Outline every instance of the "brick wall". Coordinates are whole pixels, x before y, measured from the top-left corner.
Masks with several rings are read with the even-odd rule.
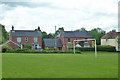
[[[11,42],[6,43],[13,49],[15,50],[19,48],[19,46]]]
[[[61,36],[57,39],[61,39],[63,45],[63,49],[61,50],[67,50],[68,38],[64,38],[64,40],[62,35],[59,35]],[[88,40],[88,42],[90,45],[91,48],[92,46],[92,40]],[[72,45],[75,39],[76,40],[76,38],[70,38],[71,40]],[[77,38],[79,40],[84,39],[86,38]],[[89,38],[87,39],[91,39],[93,38]],[[74,43],[77,44],[76,42]]]
[[[22,44],[29,43],[31,44],[34,43],[34,37],[27,37],[27,36],[25,37],[21,37],[21,41]],[[9,39],[16,43],[18,43],[17,40],[18,37],[20,37],[20,36],[16,37],[12,36],[10,36]],[[38,39],[39,46],[43,47],[42,46],[42,38],[41,37],[37,37]],[[25,39],[26,37],[28,38],[28,42],[25,41]]]

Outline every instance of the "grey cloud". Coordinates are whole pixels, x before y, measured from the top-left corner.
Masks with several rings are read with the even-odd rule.
[[[11,7],[23,6],[32,8],[39,7],[47,7],[51,6],[52,3],[48,2],[41,2],[37,3],[33,2],[3,2],[1,3],[7,5]]]
[[[33,2],[1,2],[1,3],[9,6],[15,8],[13,7],[21,6],[33,8],[40,7],[48,8],[55,9],[59,9],[63,10],[66,9],[61,7],[55,6],[54,5],[54,4],[50,2],[37,2],[39,3]]]

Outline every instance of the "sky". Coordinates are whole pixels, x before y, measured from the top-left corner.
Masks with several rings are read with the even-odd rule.
[[[1,0],[0,5],[0,23],[4,25],[5,25],[7,31],[10,31],[13,24],[15,30],[35,30],[39,25],[42,31],[46,31],[48,33],[54,33],[55,31],[55,26],[57,26],[57,29],[61,27],[64,27],[64,30],[67,31],[71,31],[82,28],[83,27],[88,30],[94,29],[99,27],[108,32],[109,31],[113,29],[119,30],[118,29],[118,0],[32,0],[21,2],[16,0],[16,2],[14,1],[11,2],[5,1],[4,2]]]

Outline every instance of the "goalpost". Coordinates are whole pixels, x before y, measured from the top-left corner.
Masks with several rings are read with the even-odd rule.
[[[88,39],[86,40],[92,40],[93,41],[94,40],[95,42],[95,55],[97,58],[97,48],[96,43],[96,39]],[[85,41],[86,39],[83,39],[79,40],[74,40],[74,55],[75,53],[75,46],[76,48],[75,42],[78,41]]]

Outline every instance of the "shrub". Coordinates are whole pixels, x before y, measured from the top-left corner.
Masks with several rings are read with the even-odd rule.
[[[74,52],[72,51],[63,51],[51,50],[33,50],[23,49],[19,49],[17,50],[12,51],[14,50],[7,51],[7,53],[44,53],[48,54],[53,53],[68,53],[72,54]],[[80,51],[76,51],[76,53],[81,54],[81,52]]]
[[[24,47],[24,49],[32,49],[32,46],[28,44],[25,44]]]
[[[115,52],[116,50],[114,46],[106,45],[97,45],[97,51],[104,51],[111,52]],[[75,50],[78,51],[95,51],[95,47],[90,47],[92,48],[87,47],[83,48],[85,47],[76,47]],[[73,48],[69,48],[69,50],[73,50]]]
[[[5,44],[6,45],[2,45],[2,52],[5,53],[7,51],[12,50],[12,49],[9,45]]]
[[[45,50],[56,50],[53,48],[45,48]]]
[[[99,45],[98,47],[97,45],[97,50],[100,51],[106,51],[111,52],[115,52],[116,50],[114,46],[106,45]]]

